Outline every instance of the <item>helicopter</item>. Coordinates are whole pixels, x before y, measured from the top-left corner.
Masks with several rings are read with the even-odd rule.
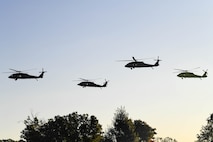
[[[161,61],[159,58],[159,56],[157,59],[155,63],[156,64],[149,64],[142,62],[144,61],[139,61],[137,60],[133,57],[132,56],[133,61],[132,60],[123,60],[126,61],[132,61],[132,62],[127,63],[125,66],[126,67],[131,69],[135,68],[146,67],[151,67],[151,68],[159,66],[159,61]]]
[[[86,79],[81,78],[79,78],[83,81],[81,82],[77,85],[84,87],[82,88],[87,87],[100,87],[100,88],[108,86],[107,85],[108,81],[104,81],[106,82],[102,85],[97,84],[93,82]]]
[[[42,68],[41,74],[38,76],[30,75],[26,73],[23,73],[23,71],[19,71],[14,69],[9,69],[11,70],[15,72],[17,72],[13,74],[8,77],[8,78],[13,79],[16,81],[16,80],[21,79],[36,79],[37,80],[39,78],[43,78],[43,76],[46,71],[45,72]]]
[[[177,76],[183,79],[184,78],[201,78],[199,79],[204,78],[208,77],[207,76],[207,70],[205,71],[206,70],[202,70],[204,71],[203,75],[198,75],[188,71],[189,70],[185,70],[177,69],[175,70],[179,70],[182,72],[177,75]]]

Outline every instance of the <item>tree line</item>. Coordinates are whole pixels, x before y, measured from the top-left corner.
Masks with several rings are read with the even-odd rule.
[[[21,140],[15,141],[10,139],[6,140],[0,140],[0,142],[176,142],[178,141],[169,137],[164,138],[154,137],[157,133],[156,132],[156,128],[153,128],[145,122],[141,120],[133,120],[128,117],[128,114],[125,109],[122,107],[117,109],[112,122],[112,126],[108,128],[106,132],[103,132],[102,127],[97,118],[93,115],[89,116],[88,114],[79,114],[76,112],[63,116],[56,116],[50,119],[46,123],[44,120],[40,120],[35,116],[31,116],[33,117],[28,116],[26,120],[24,120],[25,128],[21,132],[21,137],[20,135]],[[197,142],[213,142],[213,113],[207,120],[207,125],[202,127],[201,133],[197,135]]]
[[[21,139],[28,142],[48,142],[46,141],[55,142],[141,142],[145,141],[147,142],[153,139],[155,134],[156,129],[149,126],[147,123],[140,120],[131,120],[126,112],[124,108],[121,107],[116,111],[113,122],[113,126],[109,128],[105,134],[102,130],[102,127],[98,120],[94,115],[90,116],[87,114],[78,114],[76,111],[71,114],[63,116],[56,116],[52,119],[50,119],[46,122],[40,120],[36,117],[30,118],[29,116],[24,122],[26,127],[21,133]]]

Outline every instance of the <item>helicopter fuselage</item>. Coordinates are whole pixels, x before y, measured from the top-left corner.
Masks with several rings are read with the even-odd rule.
[[[147,64],[141,61],[136,61],[128,63],[124,66],[131,69],[135,68],[144,67],[154,67],[159,66],[159,65],[158,61],[159,62],[158,60],[155,64],[151,65],[153,64]]]
[[[197,75],[193,73],[189,72],[183,72],[177,75],[177,76],[183,79],[184,78],[203,78],[207,77],[206,72],[202,75]]]
[[[16,80],[19,79],[34,79],[43,78],[44,71],[42,71],[42,73],[38,76],[28,75],[30,74],[24,73],[15,73],[9,76],[8,78]]]
[[[82,82],[81,82],[77,85],[84,87],[106,87],[107,83],[107,81],[102,85],[97,84],[93,82],[88,81],[84,81]]]

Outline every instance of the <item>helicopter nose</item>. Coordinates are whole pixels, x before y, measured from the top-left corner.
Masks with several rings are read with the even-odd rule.
[[[125,67],[130,67],[130,65],[128,64],[126,64]]]

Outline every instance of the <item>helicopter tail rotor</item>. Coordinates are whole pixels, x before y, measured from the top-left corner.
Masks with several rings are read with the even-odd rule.
[[[156,61],[155,66],[158,66],[159,65],[159,61],[163,61],[159,59],[159,55],[157,59],[154,60]]]
[[[163,60],[159,59],[159,55],[157,59],[155,59],[155,61],[159,61],[158,62]]]
[[[41,75],[40,73],[39,78],[43,78],[44,73],[48,72],[46,71],[44,71],[43,67],[41,73],[40,71]]]

